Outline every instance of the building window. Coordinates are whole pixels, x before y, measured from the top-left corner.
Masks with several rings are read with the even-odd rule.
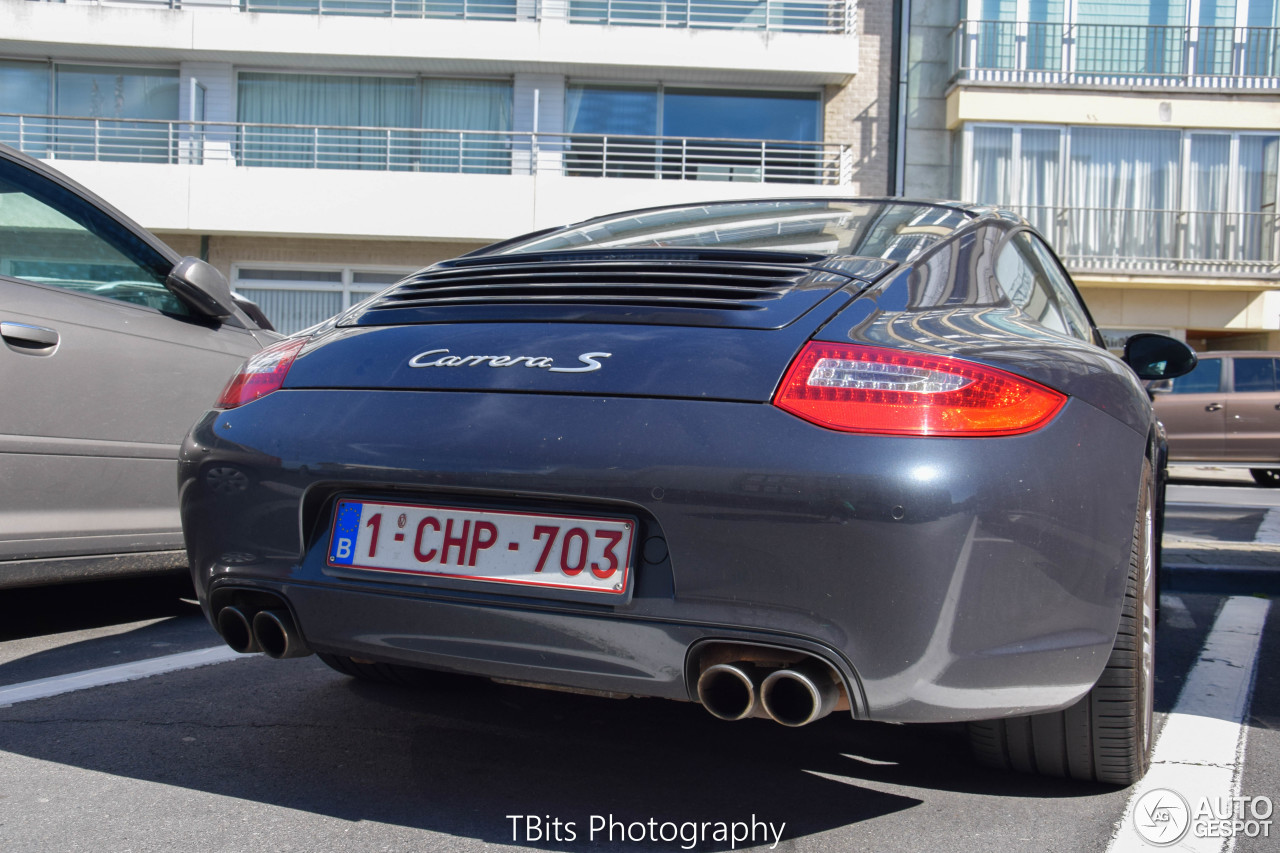
[[[1018,211],[1051,240],[1074,267],[1117,266],[1159,269],[1251,269],[1262,272],[1280,256],[1277,229],[1277,160],[1280,153],[1280,135],[1125,128],[971,125],[961,133],[961,194],[978,202],[1006,206]]]
[[[1103,84],[1132,82],[1177,85],[1205,85],[1195,77],[1217,78],[1217,85],[1252,88],[1240,78],[1280,77],[1280,5],[1274,0],[1085,0],[1069,3],[1060,0],[969,0],[963,24],[956,30],[958,71],[978,78],[991,77],[990,72],[1013,72],[993,76],[1012,80],[1025,71],[1023,79],[1043,81],[1045,72],[1091,77],[1120,75],[1123,79],[1102,80]]]
[[[237,267],[233,272],[234,286],[238,293],[256,303],[278,331],[284,334],[291,334],[322,322],[398,281],[411,271],[362,270],[349,268],[329,269]]]
[[[1076,211],[1070,231],[1069,250],[1103,257],[1157,259],[1174,256],[1176,231],[1177,194],[1179,186],[1180,133],[1176,131],[1086,127],[1073,129],[1067,168],[1067,190],[1072,208]]]
[[[238,83],[238,120],[242,122],[239,159],[243,165],[359,169],[510,173],[511,82],[507,81],[472,80],[442,80],[406,77],[352,76],[241,72]]]
[[[656,177],[685,179],[813,182],[820,169],[821,95],[815,92],[784,92],[700,89],[658,86],[621,86],[571,83],[567,89],[566,126],[571,137],[565,163],[569,174],[617,177]]]
[[[512,110],[512,85],[504,81],[456,79],[424,79],[421,83],[422,127],[442,129],[423,134],[422,170],[473,173],[510,174],[510,134]]]
[[[137,162],[170,162],[176,153],[173,123],[178,117],[179,73],[175,69],[42,63],[0,60],[0,112],[34,116],[55,115],[56,119],[0,117],[0,140],[36,156],[54,154],[61,158]]]
[[[48,63],[10,60],[0,60],[0,112],[39,115],[50,113],[51,67]]]

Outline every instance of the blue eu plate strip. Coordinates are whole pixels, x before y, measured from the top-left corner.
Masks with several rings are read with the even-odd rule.
[[[328,563],[334,565],[352,565],[362,512],[362,504],[357,502],[342,501],[339,506],[335,520]]]

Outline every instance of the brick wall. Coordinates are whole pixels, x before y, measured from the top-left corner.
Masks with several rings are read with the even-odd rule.
[[[858,4],[857,15],[859,70],[845,86],[827,86],[825,94],[825,142],[850,144],[853,164],[851,194],[882,195],[891,191],[888,182],[891,154],[889,148],[890,110],[893,76],[892,62],[893,0],[863,0]]]

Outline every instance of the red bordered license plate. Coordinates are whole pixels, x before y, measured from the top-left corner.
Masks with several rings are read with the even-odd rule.
[[[558,515],[341,499],[336,506],[326,565],[332,567],[590,593],[623,598],[629,593],[632,546],[635,523],[628,519]]]

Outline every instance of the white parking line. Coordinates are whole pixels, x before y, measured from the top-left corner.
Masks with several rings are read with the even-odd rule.
[[[1160,617],[1162,626],[1178,629],[1195,629],[1195,622],[1185,602],[1178,596],[1166,593],[1160,596],[1161,613]]]
[[[1192,815],[1202,801],[1238,796],[1248,726],[1241,725],[1248,710],[1258,652],[1270,601],[1248,597],[1231,597],[1224,604],[1199,656],[1183,687],[1173,711],[1168,715],[1152,756],[1151,770],[1133,790],[1124,814],[1113,834],[1108,853],[1155,850],[1158,846],[1144,841],[1134,824],[1135,803],[1151,791],[1172,791],[1184,798]],[[1235,844],[1232,838],[1198,837],[1193,824],[1175,849],[1182,851],[1230,851]]]
[[[50,697],[89,688],[145,678],[169,672],[209,665],[252,656],[242,655],[225,646],[209,648],[143,660],[0,687],[0,707],[6,707],[17,703]]]
[[[1254,540],[1255,544],[1280,544],[1280,508],[1271,508],[1265,515],[1256,532]]]

